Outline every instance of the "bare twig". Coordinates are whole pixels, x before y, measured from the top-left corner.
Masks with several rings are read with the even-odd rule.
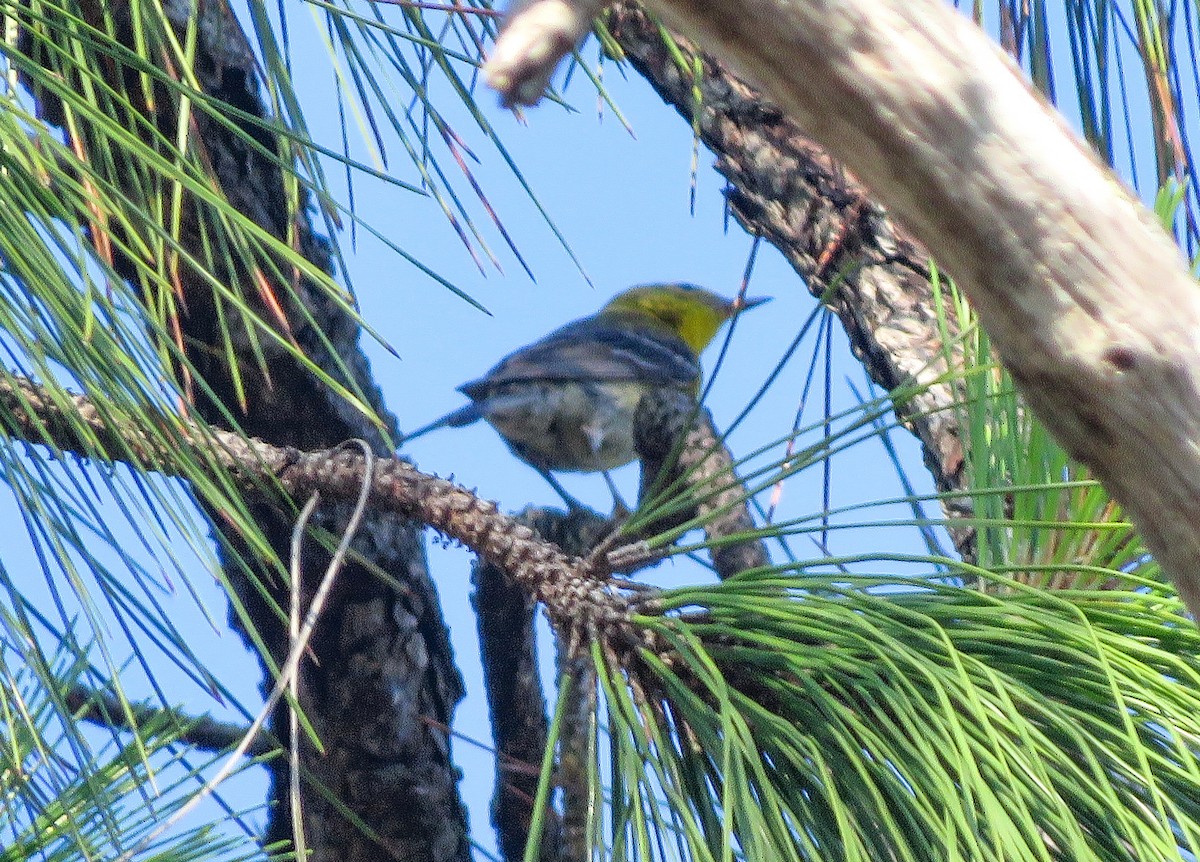
[[[135,732],[142,726],[167,721],[176,728],[175,737],[179,742],[204,751],[221,752],[233,748],[246,736],[247,725],[218,721],[208,716],[191,716],[173,708],[169,708],[147,702],[131,702],[127,705],[134,721],[131,725],[123,702],[114,695],[77,684],[67,691],[65,697],[66,707],[78,718],[104,727]],[[277,742],[259,735],[244,752],[251,757],[263,757],[280,751]]]

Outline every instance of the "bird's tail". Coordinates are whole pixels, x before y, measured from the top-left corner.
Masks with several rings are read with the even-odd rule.
[[[483,415],[478,405],[473,402],[444,416],[401,437],[401,444],[422,436],[431,431],[446,427],[462,427],[473,423],[481,419]]]

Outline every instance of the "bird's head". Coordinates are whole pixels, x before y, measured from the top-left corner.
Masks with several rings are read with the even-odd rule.
[[[673,283],[642,285],[628,289],[617,295],[601,310],[601,314],[612,313],[635,316],[639,315],[669,329],[682,338],[698,356],[714,338],[725,322],[742,310],[755,307],[767,301],[766,297],[732,300],[691,284]]]

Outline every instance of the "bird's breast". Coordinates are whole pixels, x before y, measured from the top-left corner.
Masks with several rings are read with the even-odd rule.
[[[636,458],[633,442],[633,420],[637,405],[646,388],[643,384],[626,381],[525,381],[497,387],[477,402],[485,418],[502,436],[519,457],[543,469],[554,471],[595,472],[623,466]]]

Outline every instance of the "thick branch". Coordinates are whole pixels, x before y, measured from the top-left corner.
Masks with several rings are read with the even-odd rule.
[[[485,686],[497,756],[497,777],[491,812],[503,859],[523,859],[533,814],[533,804],[539,780],[539,767],[548,741],[548,720],[537,660],[537,640],[534,626],[535,602],[497,566],[480,563],[472,571],[476,591],[473,598],[482,653]],[[518,515],[518,520],[569,554],[583,557],[613,528],[608,520],[584,508],[565,513],[532,507]],[[563,820],[553,808],[544,812],[538,858],[544,862],[560,862],[563,858]]]
[[[491,820],[499,843],[501,859],[513,861],[523,858],[532,820],[541,759],[549,738],[545,697],[539,673],[534,623],[536,603],[499,568],[481,563],[472,571],[475,588],[473,599],[481,648],[485,687],[496,754],[496,777],[491,806]],[[538,858],[544,862],[554,862],[560,858],[561,820],[553,810],[543,812],[545,826]]]
[[[606,590],[606,579],[577,557],[569,556],[512,517],[499,513],[494,503],[479,498],[454,483],[423,473],[401,458],[378,459],[374,476],[365,477],[365,459],[355,452],[338,449],[309,452],[274,445],[228,432],[164,420],[160,425],[176,429],[158,437],[138,428],[111,425],[85,396],[74,396],[69,404],[57,403],[30,381],[0,378],[0,417],[26,440],[93,457],[97,451],[87,435],[93,435],[108,453],[121,453],[145,468],[172,475],[172,450],[179,445],[188,446],[200,455],[207,454],[222,468],[232,473],[247,491],[260,495],[275,489],[301,499],[317,493],[334,501],[355,501],[364,480],[371,484],[370,501],[375,510],[401,514],[427,525],[464,544],[507,573],[546,606],[552,618],[567,632],[575,627],[602,628],[625,619],[623,600]]]
[[[893,222],[859,182],[774,105],[708,55],[701,54],[679,36],[670,47],[657,23],[637,4],[626,0],[610,6],[605,23],[627,58],[663,98],[697,129],[702,140],[717,156],[715,167],[731,184],[727,192],[731,212],[748,232],[765,239],[782,252],[816,297],[836,311],[854,351],[875,383],[890,392],[914,382],[921,384],[912,395],[896,403],[896,414],[922,443],[925,461],[939,491],[962,491],[965,476],[959,409],[965,393],[960,377],[947,380],[948,366],[960,367],[963,361],[954,319],[943,321],[950,330],[944,334],[932,291],[928,253]],[[974,559],[974,528],[952,524],[972,517],[970,499],[957,495],[942,502],[956,548],[965,559]]]
[[[87,208],[78,215],[81,228],[113,248],[159,248],[164,235],[178,243],[179,256],[156,261],[114,254],[114,264],[154,309],[152,316],[171,315],[165,330],[187,356],[167,370],[182,391],[194,396],[193,411],[212,423],[230,424],[282,446],[319,450],[356,437],[380,454],[390,452],[395,430],[358,342],[360,326],[339,295],[293,270],[282,250],[287,247],[327,273],[332,269],[330,244],[313,229],[307,186],[290,181],[279,159],[297,154],[298,140],[281,141],[261,91],[262,68],[227,0],[170,0],[163,4],[114,3],[85,3],[64,11],[13,3],[9,9],[21,25],[20,56],[41,65],[62,87],[110,92],[96,104],[112,113],[110,124],[77,113],[66,131],[81,159],[100,153],[87,167],[115,189],[108,200],[128,199],[131,217],[99,218]],[[465,862],[470,844],[447,729],[462,691],[433,582],[425,565],[419,526],[397,514],[373,512],[355,538],[354,555],[340,581],[354,586],[336,591],[311,644],[315,660],[302,667],[299,702],[325,748],[322,753],[301,740],[302,792],[299,797],[314,862],[376,862],[381,856],[413,862]],[[275,611],[280,583],[222,513],[209,510],[227,566],[228,582],[238,594],[234,627],[281,658],[288,635]],[[154,177],[153,164],[112,134],[112,126],[136,133],[169,164],[185,158],[213,191],[171,199],[176,182]],[[279,560],[288,558],[292,530],[291,513],[263,495],[248,498],[248,511]],[[273,786],[265,842],[291,838],[288,758],[270,761]],[[317,509],[313,523],[329,534],[343,531],[350,506],[332,502]],[[215,199],[222,198],[280,244],[266,249],[257,235],[229,236],[238,225]],[[66,119],[56,86],[35,93],[40,117],[53,124]],[[313,540],[303,549],[304,571],[320,571],[325,551]],[[342,396],[339,386],[361,394],[383,427]],[[288,727],[283,706],[274,719],[273,732],[287,745]],[[193,82],[206,97],[185,96],[168,82]],[[238,304],[213,287],[216,282],[244,292]],[[145,213],[162,213],[165,224],[138,228]],[[79,57],[98,58],[86,76],[73,67]],[[170,287],[161,285],[150,270],[170,272]],[[283,339],[250,330],[274,325]],[[286,348],[298,346],[317,373]],[[242,302],[265,323],[251,324]]]
[[[937,0],[652,0],[650,7],[676,28],[756,83],[793,119],[846,163],[924,244],[971,298],[997,350],[1040,418],[1073,455],[1091,467],[1132,516],[1192,612],[1200,610],[1200,351],[1200,294],[1171,238],[1022,79],[1019,71],[978,28]]]

